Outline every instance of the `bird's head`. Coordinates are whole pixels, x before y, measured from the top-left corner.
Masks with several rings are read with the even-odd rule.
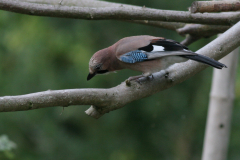
[[[95,76],[97,74],[104,74],[109,72],[109,68],[110,58],[111,57],[109,51],[108,53],[108,48],[106,48],[104,49],[99,51],[95,53],[92,57],[89,62],[89,73],[87,79],[88,80],[89,80]]]

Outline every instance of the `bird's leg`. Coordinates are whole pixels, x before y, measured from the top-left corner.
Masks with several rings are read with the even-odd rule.
[[[150,73],[143,73],[142,75],[130,77],[129,76],[128,81],[137,80],[140,78],[145,77],[147,77],[149,80],[150,76],[153,78],[153,75]]]
[[[139,82],[138,79],[144,76],[142,75],[137,76],[130,77],[126,80],[126,84],[129,85],[130,83],[130,81],[137,80],[135,81]]]
[[[136,80],[139,84],[140,83],[139,79],[143,77],[145,77],[150,80],[150,79],[154,79],[153,75],[150,73],[143,73],[142,75],[130,77],[126,80],[126,84],[129,85],[130,85],[130,81]]]
[[[131,81],[136,80],[142,77],[145,77],[142,75],[137,76],[129,77],[127,80]]]
[[[130,83],[130,81],[132,81],[134,80],[140,84],[139,78],[145,77],[142,75],[137,76],[129,77],[125,82],[127,86],[128,86],[132,85]]]

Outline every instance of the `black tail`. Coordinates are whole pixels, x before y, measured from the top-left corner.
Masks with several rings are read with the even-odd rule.
[[[197,61],[203,63],[204,63],[216,68],[221,69],[224,67],[227,68],[227,66],[213,59],[206,56],[204,56],[200,54],[195,54],[197,55],[182,55],[182,57]]]

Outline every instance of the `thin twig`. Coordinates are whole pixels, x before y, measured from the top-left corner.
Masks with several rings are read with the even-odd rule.
[[[181,28],[178,28],[177,31],[180,35],[184,35],[188,34],[193,35],[197,37],[209,37],[213,35],[215,35],[219,33],[223,33],[225,31],[230,28],[230,26],[224,25],[209,25],[193,24],[188,24]]]
[[[193,36],[188,34],[187,36],[186,34],[186,38],[180,43],[182,44],[186,46],[187,46],[200,39],[202,37]]]

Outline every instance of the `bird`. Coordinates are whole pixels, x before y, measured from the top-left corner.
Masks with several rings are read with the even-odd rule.
[[[121,39],[111,46],[98,51],[92,56],[89,62],[89,73],[86,80],[92,79],[95,75],[100,74],[105,74],[119,70],[128,69],[142,72],[142,75],[128,78],[129,81],[135,80],[142,77],[147,77],[152,76],[153,73],[158,72],[165,69],[174,64],[184,62],[190,59],[199,62],[206,64],[218,69],[227,68],[227,66],[213,59],[203,55],[194,52],[190,50],[185,46],[176,41],[162,37],[158,37],[147,35],[141,35],[137,36],[126,37]]]

